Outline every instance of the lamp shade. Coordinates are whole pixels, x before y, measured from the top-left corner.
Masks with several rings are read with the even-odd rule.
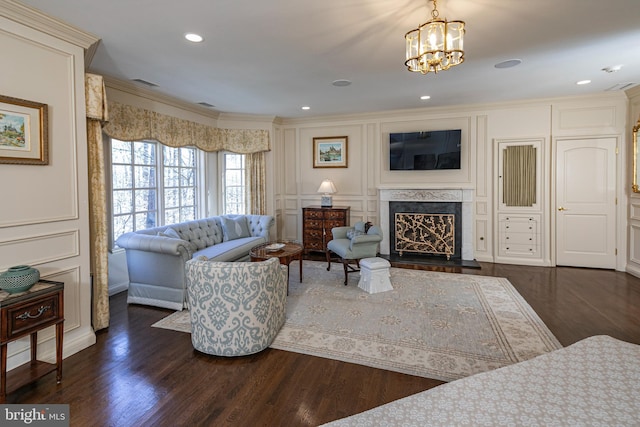
[[[317,191],[318,193],[331,194],[338,192],[334,184],[331,180],[327,179],[325,179],[321,184]]]

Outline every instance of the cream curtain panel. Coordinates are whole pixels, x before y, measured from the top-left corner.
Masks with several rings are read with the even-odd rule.
[[[247,177],[246,181],[249,189],[247,196],[248,196],[248,213],[256,215],[262,215],[266,214],[266,171],[265,152],[260,152],[246,155],[246,169]]]
[[[112,102],[109,106],[110,121],[103,129],[106,134],[117,139],[128,141],[151,139],[172,147],[195,146],[207,152],[224,151],[229,151],[240,154],[256,153],[270,150],[269,131],[262,130],[222,129],[170,116],[128,105]]]
[[[531,145],[514,146],[505,147],[503,154],[503,203],[508,206],[512,206],[529,207],[536,203],[536,148]]]
[[[105,166],[102,136],[102,124],[108,120],[108,113],[105,88],[102,76],[91,74],[85,74],[85,91],[87,126],[88,161],[89,175],[89,187],[90,257],[92,284],[92,323],[95,331],[109,327],[108,263],[108,237],[105,176]]]

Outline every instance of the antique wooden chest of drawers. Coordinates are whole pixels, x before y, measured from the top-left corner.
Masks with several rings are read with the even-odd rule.
[[[326,245],[332,238],[331,228],[349,225],[350,211],[350,207],[338,206],[329,207],[313,206],[302,208],[303,214],[303,242],[305,254],[311,251],[326,252]]]

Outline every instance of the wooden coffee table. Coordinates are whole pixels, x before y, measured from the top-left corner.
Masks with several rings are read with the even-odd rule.
[[[302,282],[303,276],[303,260],[302,255],[303,251],[303,247],[300,243],[283,241],[281,242],[270,242],[259,245],[251,249],[249,253],[252,261],[262,261],[276,257],[279,259],[280,264],[285,265],[288,267],[291,262],[295,260],[299,260],[300,282]],[[277,250],[270,250],[266,248],[274,244],[281,244],[285,246]]]

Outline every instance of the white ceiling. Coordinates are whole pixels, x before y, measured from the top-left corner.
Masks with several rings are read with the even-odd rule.
[[[379,111],[421,107],[487,103],[503,101],[600,93],[619,84],[640,83],[640,0],[438,0],[439,17],[466,21],[465,63],[444,72],[424,75],[407,71],[404,65],[404,34],[430,18],[432,3],[425,0],[27,0],[22,2],[103,39],[90,66],[90,71],[125,81],[140,79],[157,84],[153,91],[192,103],[206,102],[223,112],[269,115],[287,118]],[[495,63],[514,58],[524,61],[519,66],[507,69],[494,69]],[[191,44],[182,37],[186,32],[197,32],[206,38],[202,44]],[[331,84],[336,79],[352,80],[349,87],[336,87]],[[616,65],[624,65],[619,72],[607,73],[601,69]],[[591,79],[591,85],[577,86],[576,81]],[[420,95],[431,95],[430,101],[420,101]],[[300,109],[305,105],[312,107],[307,112]]]

